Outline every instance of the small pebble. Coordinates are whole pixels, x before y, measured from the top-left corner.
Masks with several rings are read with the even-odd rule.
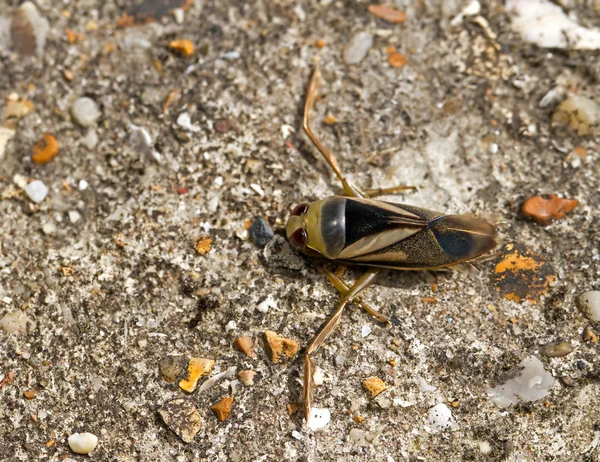
[[[154,148],[154,144],[151,136],[148,130],[144,127],[143,127],[132,124],[130,126],[131,131],[129,141],[130,145],[133,150],[144,154],[150,160],[160,163],[161,161],[161,154]]]
[[[26,1],[16,11],[11,25],[10,32],[14,48],[19,54],[26,55],[33,55],[42,56],[45,48],[46,38],[49,28],[49,22],[45,17],[41,16],[39,11],[32,2]]]
[[[226,332],[228,332],[236,329],[237,328],[237,324],[234,320],[230,320],[225,327]]]
[[[174,383],[180,375],[184,372],[186,365],[186,359],[182,356],[173,356],[169,355],[164,357],[159,360],[159,369],[161,374],[165,381],[170,383]]]
[[[317,366],[314,367],[313,377],[313,381],[315,385],[315,386],[319,386],[323,384],[325,380],[325,374],[323,370]]]
[[[36,180],[27,184],[24,189],[26,193],[32,202],[36,203],[40,203],[47,197],[49,190],[47,186],[40,180]]]
[[[194,248],[199,255],[204,255],[208,252],[210,251],[212,244],[212,239],[207,237],[199,236],[195,239],[194,246]]]
[[[369,392],[372,399],[384,391],[388,388],[385,384],[381,378],[375,376],[364,380],[362,384],[363,388]]]
[[[349,436],[350,440],[360,444],[362,445],[366,445],[368,444],[366,440],[365,432],[363,430],[356,428],[354,428],[350,430]]]
[[[1,318],[0,319],[0,328],[9,333],[27,333],[28,329],[28,325],[31,326],[31,330],[34,330],[35,324],[27,315],[24,311],[18,309],[8,313]]]
[[[160,416],[168,427],[174,432],[186,443],[191,443],[200,429],[201,424],[200,417],[198,410],[190,401],[183,399],[176,399],[165,404],[159,411]]]
[[[600,291],[589,291],[582,294],[577,298],[576,302],[580,310],[591,320],[596,322],[600,322]]]
[[[298,352],[298,343],[293,340],[278,336],[275,332],[271,331],[264,332],[266,344],[267,352],[270,358],[274,363],[278,363],[282,358],[289,359],[293,357]]]
[[[246,386],[250,386],[254,385],[254,377],[255,377],[257,373],[255,371],[251,370],[243,370],[238,373],[238,377],[241,382]]]
[[[81,97],[75,100],[71,108],[71,113],[75,121],[80,125],[84,127],[89,127],[94,126],[100,117],[101,113],[95,101],[88,97]]]
[[[68,443],[72,451],[78,454],[87,454],[95,450],[97,446],[98,442],[98,437],[91,433],[75,433],[68,437]]]
[[[222,422],[226,420],[230,414],[231,409],[233,401],[233,397],[225,397],[215,405],[211,406],[211,410],[214,412],[218,419]]]
[[[436,405],[429,409],[428,418],[428,422],[433,432],[439,432],[456,425],[450,409],[443,403],[441,403]]]
[[[378,405],[381,409],[387,409],[391,407],[392,403],[391,399],[389,398],[388,398],[387,394],[380,394],[373,399],[374,403]]]
[[[32,159],[33,162],[38,165],[47,163],[51,161],[59,152],[59,146],[58,142],[54,136],[46,132],[43,137],[43,138],[39,140],[33,148]]]
[[[532,197],[524,202],[521,208],[522,213],[527,217],[531,218],[541,225],[545,226],[556,220],[562,219],[578,205],[578,201],[574,199],[563,199],[553,194],[545,194]]]
[[[192,124],[190,115],[186,112],[182,112],[178,117],[176,123],[185,130],[192,132],[198,132],[202,129],[201,128],[200,126],[194,125]]]
[[[596,344],[600,342],[599,341],[598,337],[589,327],[585,327],[582,336],[584,341],[589,342]]]
[[[239,226],[241,227],[236,228],[235,234],[240,240],[245,241],[249,239],[249,233],[247,229],[243,226]]]
[[[42,230],[44,234],[48,235],[52,235],[56,234],[57,228],[56,224],[52,221],[47,221],[49,222],[45,222],[42,226]]]
[[[261,302],[257,307],[257,310],[262,313],[266,313],[272,308],[277,308],[277,304],[275,300],[269,295],[266,299]]]
[[[368,11],[373,15],[378,18],[382,19],[387,22],[391,23],[396,24],[402,23],[406,21],[406,15],[403,11],[387,6],[373,4],[368,6]]]
[[[336,366],[340,367],[344,365],[346,361],[346,356],[342,355],[336,355],[334,359]]]
[[[373,45],[373,35],[367,32],[359,32],[350,41],[344,52],[344,61],[348,64],[358,64],[364,59]]]
[[[222,134],[227,132],[234,128],[234,122],[230,119],[221,119],[217,121],[216,121],[214,125],[214,127],[215,131]]]
[[[32,389],[31,389],[23,392],[23,396],[27,399],[30,400],[34,399],[36,395],[36,391]]]
[[[560,104],[559,104],[552,117],[552,127],[567,127],[572,131],[581,136],[592,135],[600,133],[600,105],[592,99],[579,95],[571,95]]]
[[[297,440],[301,440],[303,439],[303,435],[297,431],[295,430],[290,434]]]
[[[483,440],[485,441],[481,441],[478,443],[480,452],[485,455],[491,454],[492,448],[491,444],[487,441]]]
[[[214,360],[203,358],[190,358],[187,368],[187,377],[179,382],[179,387],[183,390],[189,393],[193,392],[196,388],[198,381],[201,377],[209,374],[215,364]]]
[[[243,336],[236,339],[234,343],[234,347],[239,351],[243,353],[247,356],[251,358],[256,358],[256,354],[254,350],[254,343],[252,337],[247,336]]]
[[[366,325],[361,327],[361,334],[362,338],[366,338],[368,336],[372,333],[372,329],[370,326]]]
[[[310,429],[315,430],[323,428],[328,424],[331,419],[331,415],[329,409],[317,408],[312,408],[312,412],[309,418],[309,422],[307,422],[307,425]]]
[[[544,346],[541,351],[545,356],[550,357],[563,357],[567,355],[573,351],[572,345],[568,342],[563,341],[558,343],[551,343]]]
[[[265,219],[259,216],[250,226],[249,231],[250,236],[255,243],[260,246],[264,246],[273,238],[274,234],[273,230]]]
[[[68,212],[69,219],[72,224],[74,224],[78,222],[82,217],[80,213],[78,211],[72,210]]]
[[[199,389],[199,394],[213,387],[219,380],[232,377],[236,374],[237,366],[231,366],[225,371],[217,374],[213,376],[208,379],[201,385]]]
[[[174,52],[184,57],[188,57],[193,55],[195,49],[193,44],[190,40],[186,39],[179,40],[174,40],[169,43],[168,47]]]
[[[87,149],[91,151],[95,149],[98,143],[99,139],[98,135],[96,131],[92,129],[89,129],[84,138],[81,139],[82,143]]]
[[[88,190],[89,184],[85,179],[84,181],[83,179],[79,181],[78,187],[80,191]]]
[[[183,24],[185,15],[184,10],[180,8],[176,8],[172,10],[172,13],[176,23],[179,24]]]

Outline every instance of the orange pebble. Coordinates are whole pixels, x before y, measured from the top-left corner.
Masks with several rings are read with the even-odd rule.
[[[39,140],[33,148],[32,160],[36,164],[44,164],[51,161],[59,152],[59,145],[56,139],[53,135],[46,133],[43,138]]]
[[[399,53],[395,52],[390,55],[388,60],[389,64],[393,67],[401,67],[405,66],[407,62],[407,58],[403,55]]]
[[[406,21],[406,14],[402,11],[388,6],[382,5],[369,5],[367,9],[373,15],[388,22],[396,24],[402,23]]]
[[[525,201],[521,208],[522,213],[526,216],[535,220],[538,224],[547,225],[556,220],[562,219],[578,205],[578,201],[574,199],[562,199],[553,194],[543,195],[535,196]]]
[[[186,39],[180,40],[174,40],[169,43],[168,47],[173,51],[185,57],[191,56],[194,52],[194,45],[190,40]]]

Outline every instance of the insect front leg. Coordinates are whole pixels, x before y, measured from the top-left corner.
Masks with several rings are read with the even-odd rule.
[[[303,120],[303,127],[304,131],[324,157],[327,162],[341,182],[346,195],[353,197],[366,197],[364,193],[357,187],[346,180],[340,169],[336,159],[332,152],[325,147],[314,133],[310,127],[310,116],[320,89],[322,82],[321,74],[318,68],[315,68],[307,88]]]
[[[342,299],[338,307],[322,329],[319,332],[307,349],[305,357],[304,387],[303,392],[303,403],[306,422],[310,425],[312,411],[312,407],[314,388],[312,358],[323,345],[326,340],[330,337],[341,318],[341,316],[347,304],[352,301],[365,289],[370,285],[381,270],[379,269],[370,269],[358,279]]]
[[[400,191],[411,190],[416,191],[418,188],[414,186],[397,185],[392,187],[382,188],[368,189],[363,191],[365,197],[371,198],[383,195],[392,194]]]
[[[388,323],[389,319],[383,315],[377,310],[372,307],[367,303],[360,296],[355,298],[354,303],[358,304],[364,311],[378,320],[379,322]],[[347,295],[350,289],[344,282],[341,278],[340,278],[334,273],[330,271],[326,268],[323,268],[329,281],[343,296]]]

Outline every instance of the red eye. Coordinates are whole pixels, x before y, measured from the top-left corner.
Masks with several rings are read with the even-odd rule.
[[[290,235],[289,240],[291,245],[296,248],[301,250],[305,248],[307,244],[307,239],[308,237],[306,232],[303,228],[299,228]]]
[[[295,216],[299,216],[305,213],[307,213],[306,212],[308,208],[308,204],[304,203],[303,203],[296,206],[291,213],[291,214]]]

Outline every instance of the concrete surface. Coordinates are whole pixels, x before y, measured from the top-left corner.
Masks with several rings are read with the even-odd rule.
[[[501,2],[484,2],[482,12],[502,49],[498,53],[480,26],[467,19],[455,27],[449,22],[466,3],[451,1],[396,2],[408,15],[404,25],[389,24],[370,15],[359,1],[195,1],[178,25],[172,16],[144,26],[116,28],[128,2],[39,2],[38,7],[51,24],[43,56],[30,58],[5,49],[0,52],[0,105],[14,92],[36,105],[32,113],[21,120],[0,164],[0,317],[21,307],[33,323],[28,333],[0,333],[0,376],[16,375],[0,389],[0,452],[2,460],[195,461],[523,460],[598,461],[600,449],[589,447],[600,429],[600,346],[581,338],[584,327],[600,332],[574,305],[576,294],[599,287],[600,154],[594,139],[549,130],[554,103],[539,108],[540,99],[557,86],[592,97],[600,92],[600,64],[596,53],[543,50],[527,44],[512,32]],[[300,130],[304,91],[315,59],[319,58],[326,83],[313,125],[353,181],[365,188],[416,183],[421,189],[389,199],[440,210],[476,213],[496,223],[504,243],[520,243],[547,260],[555,273],[550,288],[533,303],[506,299],[495,289],[493,261],[479,263],[476,270],[432,273],[386,273],[367,293],[367,298],[394,322],[386,328],[353,306],[316,361],[326,376],[315,397],[317,406],[329,409],[333,419],[323,431],[308,432],[300,412],[288,417],[286,404],[301,403],[302,350],[334,307],[338,297],[311,259],[279,258],[239,236],[247,222],[261,215],[280,231],[293,204],[333,195],[340,186]],[[167,354],[213,358],[215,374],[232,366],[258,371],[254,386],[234,385],[232,414],[221,424],[209,408],[231,392],[231,379],[191,396],[161,378],[157,362]],[[516,366],[529,354],[538,357],[557,380],[545,399],[500,410],[488,399],[487,390],[519,372]],[[546,228],[518,217],[521,201],[541,192],[579,199],[580,205],[564,219]],[[201,428],[193,443],[185,444],[162,422],[157,410],[169,400],[189,398],[200,412]],[[70,117],[71,103],[80,96],[92,97],[103,113],[95,128],[100,141],[92,151],[82,145],[87,132]],[[266,356],[263,331],[270,330],[300,343],[301,353],[288,363],[274,364]],[[375,34],[373,47],[361,64],[344,65],[343,48],[361,30]],[[61,153],[46,165],[34,165],[30,149],[47,131],[58,139]],[[51,190],[38,209],[12,180],[15,174],[43,181]],[[72,454],[66,440],[73,432],[91,432],[99,437],[98,449],[90,457]],[[436,433],[428,423],[428,409],[442,402],[450,408],[456,425]],[[588,27],[600,24],[598,3],[566,2]],[[159,163],[131,141],[132,124],[148,129]],[[372,401],[360,385],[369,376],[380,376],[391,389]],[[257,338],[257,359],[246,358],[231,345],[240,334]],[[575,349],[565,357],[549,358],[539,353],[544,345],[563,339]],[[191,58],[178,57],[167,48],[170,40],[189,38],[197,48]],[[394,68],[387,63],[389,46],[408,57],[406,67]],[[212,239],[210,251],[201,257],[193,248],[198,235]],[[229,118],[236,126],[224,134],[215,130],[215,122]],[[270,295],[276,303],[265,314],[256,307]],[[67,27],[84,36],[71,45],[65,36]],[[163,112],[164,101],[174,89],[182,94]],[[184,111],[190,115],[191,129],[176,124]],[[18,2],[8,1],[1,11],[10,15]],[[335,126],[321,124],[328,113],[339,121]],[[42,232],[46,223],[57,224],[54,233]],[[22,393],[33,388],[37,395],[29,401]],[[79,190],[80,179],[89,182],[89,189]],[[347,281],[361,274],[352,268]],[[362,338],[363,325],[373,332]]]

